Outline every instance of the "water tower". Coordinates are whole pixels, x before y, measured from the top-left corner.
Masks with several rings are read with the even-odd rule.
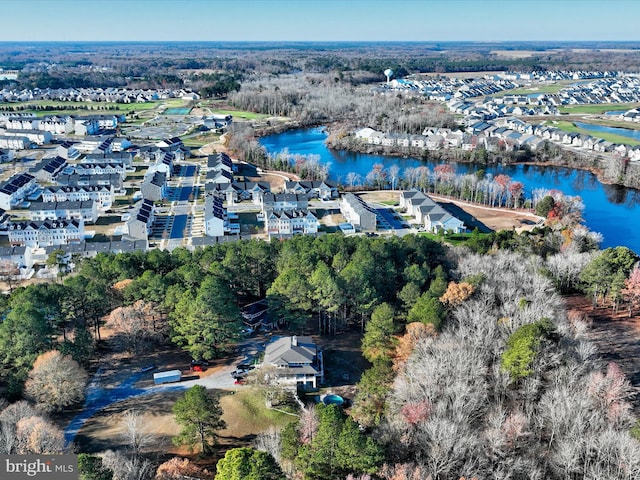
[[[384,72],[385,75],[387,79],[387,84],[389,84],[390,80],[390,79],[393,75],[394,74],[393,70],[389,69],[386,69]]]

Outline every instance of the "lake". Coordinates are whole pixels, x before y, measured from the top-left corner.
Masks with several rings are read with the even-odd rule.
[[[481,168],[494,175],[505,174],[525,185],[526,196],[531,197],[532,190],[539,188],[560,190],[568,195],[580,195],[585,205],[584,217],[586,225],[592,230],[599,232],[605,237],[601,247],[626,246],[640,253],[640,230],[639,226],[640,202],[640,191],[622,187],[602,185],[591,172],[557,167],[545,167],[525,165],[504,166],[500,165],[486,167],[462,163],[453,163],[458,173],[471,173]],[[401,170],[408,167],[426,166],[431,169],[441,162],[390,156],[374,155],[332,150],[326,147],[325,142],[327,136],[322,127],[316,128],[292,130],[280,134],[263,137],[260,142],[269,153],[277,153],[287,148],[291,154],[318,154],[322,162],[329,163],[329,179],[342,183],[348,173],[353,172],[365,177],[372,169],[374,164],[381,163],[387,168],[392,165],[398,165]]]
[[[591,132],[598,133],[606,133],[619,135],[634,139],[635,140],[640,141],[640,130],[626,129],[628,128],[612,127],[588,123],[578,122],[574,122],[577,127]]]

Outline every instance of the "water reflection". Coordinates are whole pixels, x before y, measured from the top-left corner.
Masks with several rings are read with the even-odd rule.
[[[458,174],[472,174],[482,170],[491,175],[505,174],[525,185],[525,192],[529,197],[534,189],[557,189],[568,195],[577,195],[581,197],[585,206],[584,218],[587,225],[593,230],[602,233],[604,237],[603,247],[625,245],[640,253],[640,228],[636,227],[638,212],[640,205],[640,191],[633,190],[618,186],[602,185],[591,172],[560,167],[549,167],[537,165],[494,165],[490,166],[452,163]],[[397,165],[400,169],[400,177],[406,168],[424,166],[432,170],[441,161],[389,156],[363,154],[344,151],[329,150],[324,143],[327,135],[320,129],[303,129],[265,137],[260,141],[270,153],[277,153],[286,148],[293,154],[311,154],[318,155],[321,161],[330,164],[329,175],[330,179],[344,183],[350,171],[364,179],[372,169],[374,164],[381,163],[387,168],[392,165]]]
[[[616,185],[603,185],[603,188],[606,194],[609,201],[617,205],[625,204],[627,197],[627,189],[624,187]]]

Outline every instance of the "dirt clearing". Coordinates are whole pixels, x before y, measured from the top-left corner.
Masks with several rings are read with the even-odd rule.
[[[606,362],[614,362],[618,364],[632,384],[635,395],[631,400],[634,407],[635,416],[640,415],[640,315],[636,315],[629,318],[627,310],[622,309],[615,313],[612,308],[595,308],[589,298],[579,295],[572,295],[564,298],[568,309],[582,313],[591,321],[591,327],[588,336],[598,349],[602,358]]]

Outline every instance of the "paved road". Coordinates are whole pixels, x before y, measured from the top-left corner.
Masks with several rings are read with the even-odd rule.
[[[171,239],[176,239],[184,237],[184,231],[187,224],[187,214],[182,214],[180,215],[175,215],[174,218],[173,223],[169,237]]]

